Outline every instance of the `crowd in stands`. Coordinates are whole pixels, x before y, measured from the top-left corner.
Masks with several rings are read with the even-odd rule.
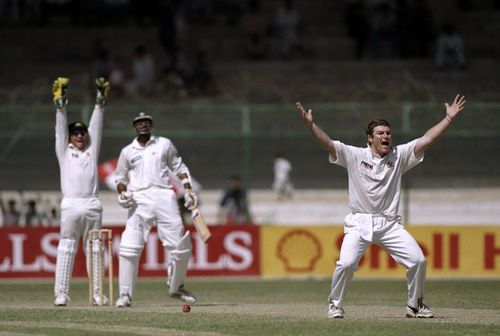
[[[40,195],[27,197],[22,191],[20,191],[14,195],[7,196],[0,194],[0,227],[42,227],[59,226],[60,222],[59,213],[59,205],[58,200],[54,200],[49,198],[44,198]]]
[[[59,26],[64,25],[76,27],[125,26],[155,30],[156,44],[137,40],[131,41],[127,51],[115,51],[103,37],[95,41],[88,78],[103,76],[111,81],[114,96],[138,97],[158,94],[175,99],[194,97],[215,97],[221,93],[219,81],[225,79],[213,73],[214,63],[224,63],[214,45],[222,45],[223,35],[239,38],[239,45],[229,43],[225,49],[231,49],[233,60],[241,62],[258,62],[264,60],[311,60],[323,51],[311,45],[316,37],[332,37],[332,44],[329,48],[344,48],[352,60],[427,60],[438,70],[468,70],[469,58],[464,36],[453,14],[462,11],[473,11],[481,7],[474,1],[457,0],[446,21],[434,12],[436,5],[427,0],[345,0],[338,4],[324,1],[324,12],[333,14],[331,24],[324,19],[316,24],[308,10],[314,6],[308,2],[292,0],[275,0],[271,2],[260,0],[116,0],[94,1],[68,0],[5,0],[0,3],[0,26]],[[328,25],[339,24],[333,20],[340,20],[342,38],[353,43],[337,46]],[[498,10],[500,1],[491,0],[489,9]],[[82,49],[88,49],[89,45],[82,45]]]
[[[432,57],[431,52],[435,50],[434,58],[436,68],[440,70],[449,67],[466,68],[464,40],[451,23],[444,23],[441,28],[426,0],[383,0],[373,1],[354,0],[349,1],[345,9],[344,21],[348,35],[355,41],[355,49],[354,54],[357,59],[368,58],[378,59],[385,58],[392,58],[407,59]]]

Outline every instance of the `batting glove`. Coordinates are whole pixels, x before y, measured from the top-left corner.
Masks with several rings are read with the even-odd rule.
[[[65,95],[66,95],[66,91],[69,85],[69,79],[65,77],[59,77],[54,81],[52,89],[53,97],[53,101],[56,107],[60,109],[65,107],[68,101],[68,100]]]
[[[134,202],[132,193],[126,191],[122,191],[118,196],[118,202],[120,205],[121,206],[126,209],[130,208],[133,204]]]
[[[109,94],[110,88],[110,83],[105,78],[101,77],[100,77],[96,79],[97,94],[96,99],[97,106],[98,105],[102,107],[103,107],[107,105],[107,98]]]
[[[191,190],[187,189],[184,195],[184,201],[185,201],[184,205],[186,208],[191,210],[192,209],[197,207],[198,205],[198,196],[194,193]]]

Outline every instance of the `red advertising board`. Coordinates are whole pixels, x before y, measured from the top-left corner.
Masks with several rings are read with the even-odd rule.
[[[193,254],[189,263],[188,276],[217,276],[222,275],[237,276],[260,275],[259,238],[259,226],[242,225],[240,226],[211,226],[212,238],[208,244],[204,244],[198,237],[194,229],[188,228],[192,233]],[[0,233],[0,278],[28,278],[53,277],[55,268],[59,235],[59,228],[1,228]],[[149,235],[142,254],[138,273],[142,276],[165,276],[168,254],[163,247],[154,228]],[[113,256],[114,274],[118,275],[118,258],[120,239],[123,228],[113,228]],[[84,254],[80,243],[80,247],[76,256],[73,276],[78,277],[86,277]]]

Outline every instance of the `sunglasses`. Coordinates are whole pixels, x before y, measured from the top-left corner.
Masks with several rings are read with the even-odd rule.
[[[69,135],[76,136],[80,135],[84,136],[87,132],[83,130],[78,130],[71,132],[71,134]]]

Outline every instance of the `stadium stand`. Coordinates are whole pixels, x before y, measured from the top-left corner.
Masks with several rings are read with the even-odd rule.
[[[272,34],[269,58],[257,61],[245,60],[238,25],[227,23],[227,17],[216,11],[206,23],[188,22],[179,42],[186,64],[190,64],[197,52],[202,49],[208,56],[218,93],[209,95],[170,95],[161,81],[154,85],[153,93],[147,96],[112,95],[107,113],[101,157],[103,161],[117,156],[119,149],[131,139],[130,119],[142,108],[154,114],[157,132],[174,138],[180,150],[190,154],[185,158],[202,184],[207,188],[223,186],[225,177],[236,171],[241,173],[252,187],[269,187],[271,182],[272,153],[277,149],[285,150],[293,163],[297,187],[320,188],[345,187],[344,171],[336,170],[333,175],[323,153],[310,138],[296,118],[293,104],[298,98],[316,111],[317,117],[332,135],[337,133],[345,142],[363,144],[363,130],[369,118],[382,116],[392,120],[399,140],[408,139],[432,124],[441,113],[442,103],[461,93],[468,97],[467,113],[457,122],[456,133],[450,132],[428,155],[434,165],[424,165],[411,173],[411,184],[417,186],[439,186],[498,185],[500,181],[500,166],[491,162],[493,153],[499,153],[500,119],[497,112],[500,101],[500,83],[496,77],[500,70],[498,39],[500,15],[489,2],[482,2],[473,10],[461,11],[453,0],[429,1],[437,26],[452,18],[465,40],[468,64],[466,70],[435,71],[433,57],[403,59],[393,56],[381,59],[366,58],[354,60],[354,43],[348,36],[343,21],[344,8],[349,1],[318,1],[296,0],[302,20],[300,32],[305,52],[289,60],[281,60],[278,55],[276,38]],[[1,189],[57,190],[58,186],[57,165],[53,151],[53,107],[50,100],[50,85],[55,76],[64,75],[72,78],[69,110],[73,118],[86,117],[91,95],[89,80],[97,44],[104,46],[123,69],[129,69],[133,49],[138,44],[147,45],[161,70],[167,61],[158,37],[158,26],[145,15],[138,24],[132,16],[110,22],[87,22],[61,9],[38,23],[13,22],[3,19],[0,40],[5,46],[0,53],[3,66],[0,72],[0,138],[5,145],[0,152]],[[264,12],[271,18],[281,0],[261,1]],[[410,130],[404,128],[407,108],[411,109]],[[326,174],[331,177],[331,183],[325,185]],[[315,167],[316,174],[310,174],[311,167]]]

